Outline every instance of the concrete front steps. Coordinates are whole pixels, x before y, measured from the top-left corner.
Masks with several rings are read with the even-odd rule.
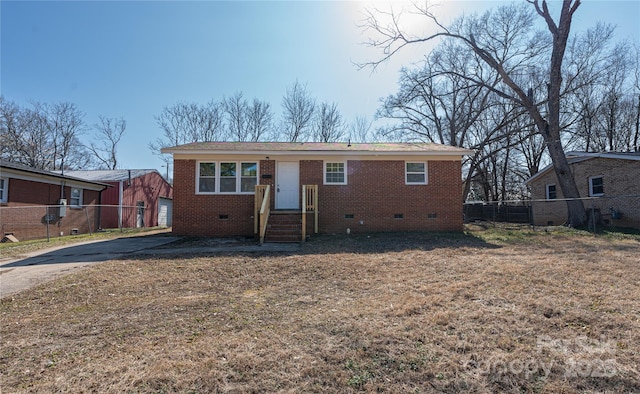
[[[271,243],[283,243],[302,242],[302,220],[300,211],[282,211],[272,210],[269,217],[264,241]]]

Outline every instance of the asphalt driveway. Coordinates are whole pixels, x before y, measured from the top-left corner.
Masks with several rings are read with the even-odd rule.
[[[176,241],[178,237],[162,235],[147,235],[142,236],[99,241],[95,241],[34,252],[23,258],[2,262],[0,266],[0,298],[16,293],[89,265],[114,259],[122,256],[148,252],[155,248]]]

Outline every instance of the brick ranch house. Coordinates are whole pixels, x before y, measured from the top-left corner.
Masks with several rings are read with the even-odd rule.
[[[140,227],[171,227],[173,187],[154,169],[118,169],[116,170],[89,170],[67,171],[68,175],[87,180],[100,182],[113,186],[102,193],[101,222],[102,229],[123,227],[127,228]]]
[[[567,152],[567,158],[581,197],[588,212],[600,224],[640,229],[640,152],[630,153],[601,153]],[[567,220],[568,215],[566,204],[555,173],[552,166],[547,166],[525,182],[531,190],[533,218],[534,225],[563,225]]]
[[[459,148],[435,144],[409,143],[377,144],[246,142],[200,142],[162,149],[163,153],[174,154],[174,206],[173,231],[178,235],[221,237],[258,235],[272,241],[285,240],[291,241],[304,239],[305,234],[390,231],[463,231],[462,205],[461,157],[473,152]]]
[[[87,233],[97,230],[99,226],[99,210],[95,208],[100,202],[100,197],[103,190],[110,187],[106,184],[77,178],[6,161],[0,161],[0,236],[12,235],[20,241],[47,237],[48,233],[52,236]],[[60,208],[61,200],[66,206]]]

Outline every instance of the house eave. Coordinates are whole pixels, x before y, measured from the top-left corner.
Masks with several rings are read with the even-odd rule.
[[[298,150],[284,151],[280,150],[240,151],[214,150],[186,150],[166,148],[161,150],[161,153],[183,155],[236,155],[240,156],[253,155],[262,155],[271,157],[296,155],[303,156],[343,156],[347,155],[362,156],[461,156],[472,155],[475,151],[462,149],[454,151],[381,151],[355,150],[308,150],[302,151]]]
[[[63,182],[68,186],[72,186],[90,190],[101,191],[112,186],[101,182],[94,182],[82,179],[44,171],[19,168],[14,168],[8,165],[2,165],[0,172],[3,175],[11,178],[57,185]]]
[[[602,158],[623,160],[627,160],[640,161],[640,153],[627,153],[605,152],[573,152],[573,151],[566,154],[567,157],[573,157],[596,158]]]

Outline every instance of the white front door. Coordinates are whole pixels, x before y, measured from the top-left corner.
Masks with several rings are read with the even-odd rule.
[[[276,175],[276,192],[275,209],[299,209],[299,162],[277,162]]]

